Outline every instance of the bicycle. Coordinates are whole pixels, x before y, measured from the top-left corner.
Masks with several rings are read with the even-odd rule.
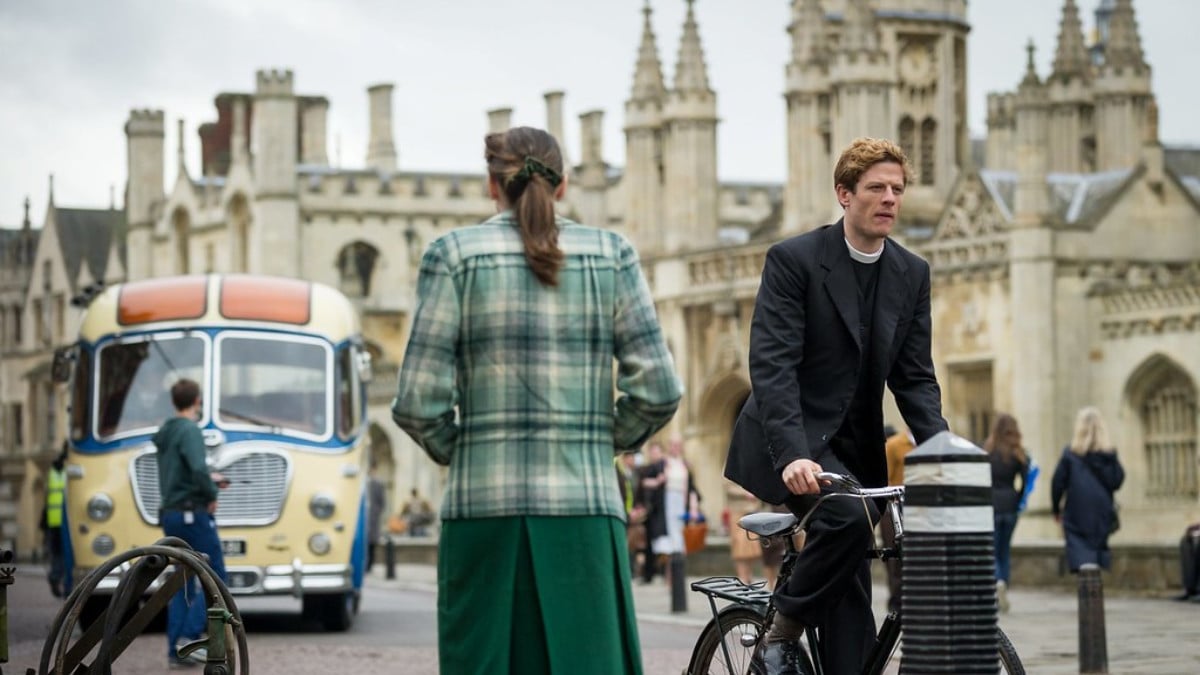
[[[685,675],[760,675],[757,668],[751,669],[751,661],[757,646],[772,624],[775,614],[773,595],[764,582],[746,584],[735,577],[717,576],[691,583],[692,590],[707,595],[713,617],[698,637]],[[774,546],[781,538],[787,548],[775,585],[784,584],[790,575],[798,553],[792,536],[806,529],[810,517],[824,500],[836,497],[886,500],[886,512],[896,530],[892,546],[872,546],[865,552],[868,557],[885,560],[901,558],[903,534],[901,506],[905,487],[863,488],[853,477],[822,471],[817,480],[832,485],[837,490],[824,492],[816,504],[800,520],[794,514],[766,512],[750,514],[737,521],[743,529]],[[901,617],[899,611],[891,611],[883,620],[862,671],[862,675],[881,675],[893,656],[901,634]],[[997,640],[1001,671],[1010,675],[1024,675],[1025,671],[1014,647],[1006,635],[997,626]],[[812,672],[821,675],[824,671],[815,646],[819,644],[820,636],[816,628],[808,627],[804,636]],[[718,599],[731,603],[718,609]]]

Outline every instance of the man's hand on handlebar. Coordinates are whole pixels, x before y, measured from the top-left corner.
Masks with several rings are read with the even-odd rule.
[[[793,461],[785,467],[781,475],[783,481],[791,493],[799,495],[820,493],[820,484],[817,474],[823,470],[819,464],[809,459],[799,459]]]

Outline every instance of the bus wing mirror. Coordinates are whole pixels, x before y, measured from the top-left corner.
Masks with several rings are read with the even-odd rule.
[[[74,347],[60,347],[55,350],[51,367],[51,376],[53,381],[57,383],[64,383],[69,381],[72,367],[71,364],[74,359]]]
[[[372,359],[370,353],[366,351],[357,351],[355,359],[355,363],[358,373],[359,379],[363,382],[367,382],[371,381],[373,374]]]

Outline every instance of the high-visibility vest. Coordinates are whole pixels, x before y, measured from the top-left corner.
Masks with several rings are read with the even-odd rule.
[[[52,466],[48,472],[46,499],[46,526],[52,528],[61,527],[63,520],[63,513],[65,489],[65,475],[63,471]]]

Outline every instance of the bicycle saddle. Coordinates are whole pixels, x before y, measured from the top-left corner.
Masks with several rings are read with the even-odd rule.
[[[738,525],[748,531],[763,537],[770,537],[779,535],[789,532],[797,522],[797,518],[793,514],[787,513],[761,512],[746,515],[738,520]]]

